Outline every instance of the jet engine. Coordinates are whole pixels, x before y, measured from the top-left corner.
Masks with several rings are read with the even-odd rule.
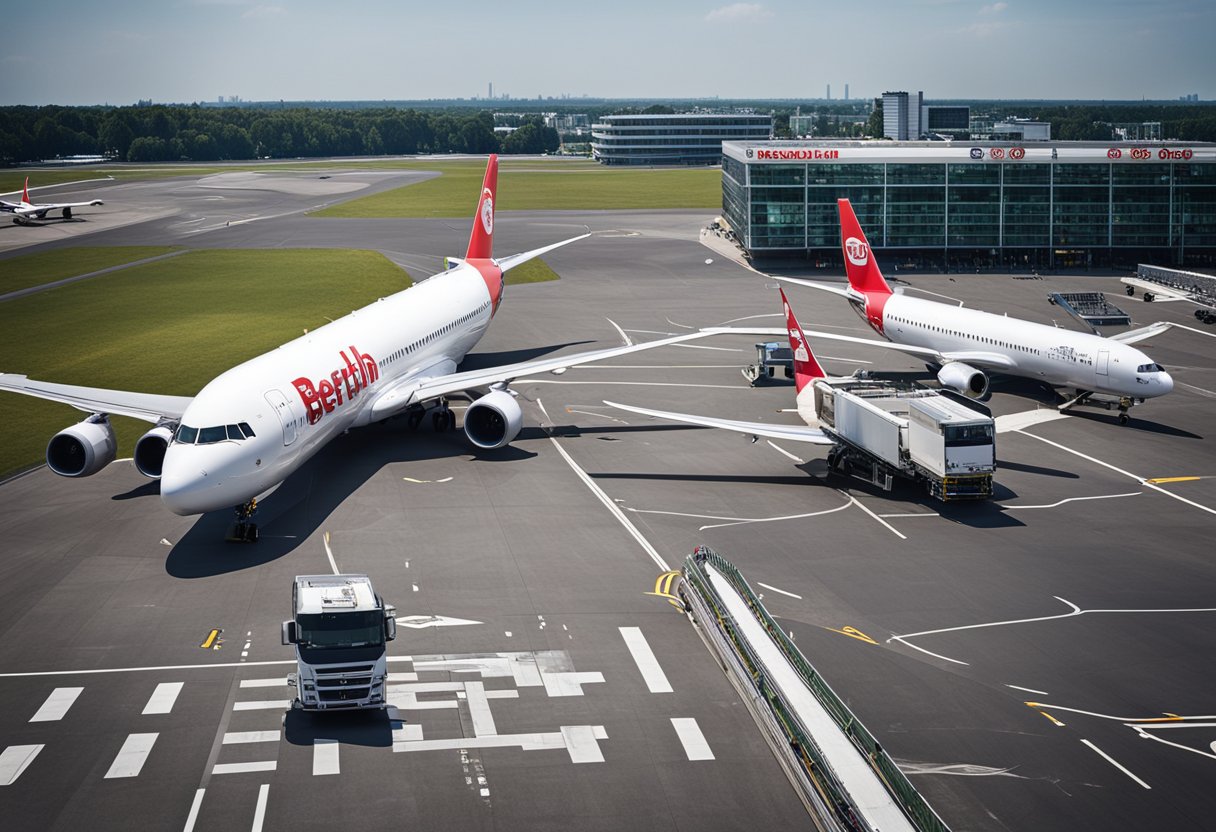
[[[476,446],[483,449],[494,449],[506,446],[518,435],[522,426],[522,410],[511,394],[504,390],[495,390],[473,402],[466,411],[464,419],[464,431],[469,440]]]
[[[164,458],[169,444],[173,435],[172,429],[165,425],[159,425],[146,433],[137,441],[134,451],[134,463],[137,470],[146,477],[153,479],[159,479],[162,474]]]
[[[961,362],[951,362],[944,365],[937,374],[938,381],[944,386],[972,399],[982,399],[987,395],[989,386],[989,379],[983,371]]]
[[[56,474],[67,477],[83,477],[95,474],[115,459],[117,446],[115,434],[107,416],[103,414],[95,414],[87,419],[58,433],[48,443],[46,454],[47,465]]]

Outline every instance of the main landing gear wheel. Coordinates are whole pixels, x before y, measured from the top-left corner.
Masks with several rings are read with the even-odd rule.
[[[407,416],[407,425],[410,430],[417,430],[419,427],[426,412],[418,408],[417,410],[411,410]]]
[[[445,401],[432,414],[432,424],[435,431],[440,433],[455,429],[456,424],[456,417]]]
[[[1121,425],[1127,425],[1129,421],[1129,410],[1133,403],[1127,398],[1120,399],[1119,408],[1119,412],[1118,423]]]
[[[258,528],[256,523],[250,522],[257,509],[256,499],[248,502],[235,508],[236,521],[227,538],[228,542],[249,543],[256,543],[258,539]]]

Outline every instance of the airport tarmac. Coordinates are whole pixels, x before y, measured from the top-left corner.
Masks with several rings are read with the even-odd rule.
[[[1207,787],[1216,756],[1212,693],[1216,570],[1209,555],[1216,518],[1216,450],[1208,435],[1216,402],[1216,329],[1194,323],[1189,304],[1148,304],[1124,297],[1115,277],[912,276],[909,285],[993,310],[1075,328],[1046,298],[1050,290],[1101,289],[1142,324],[1165,319],[1181,325],[1143,346],[1177,380],[1174,393],[1134,409],[1125,428],[1107,411],[1086,410],[999,434],[995,500],[945,507],[908,486],[887,494],[855,481],[825,478],[822,450],[658,422],[605,407],[604,399],[734,418],[792,421],[792,386],[749,387],[739,369],[754,359],[753,338],[730,337],[515,382],[528,422],[510,449],[474,455],[458,434],[412,433],[396,422],[350,432],[265,501],[257,547],[222,544],[227,517],[176,518],[126,462],[79,482],[38,470],[1,486],[0,536],[5,542],[0,599],[0,814],[16,829],[317,827],[340,822],[447,829],[791,828],[810,824],[751,718],[686,619],[646,590],[701,543],[734,561],[808,656],[954,830],[1207,829],[1216,801]],[[470,367],[615,341],[613,321],[638,340],[728,322],[780,326],[775,289],[695,241],[709,212],[557,212],[500,215],[496,247],[502,254],[555,240],[587,224],[595,236],[546,257],[563,280],[510,288]],[[402,718],[284,714],[291,652],[278,643],[293,574],[366,570],[401,617],[417,616],[390,647]],[[308,244],[379,248],[421,277],[464,248],[465,223],[434,220],[330,220],[302,216],[311,194],[231,189],[259,219],[191,234],[164,217],[86,236],[81,243],[254,247]],[[805,327],[870,335],[839,299],[794,286],[789,296]],[[829,372],[924,369],[887,351],[833,344],[817,347]],[[994,385],[994,414],[1052,413],[1046,390],[1012,380]],[[630,653],[621,628],[640,628],[670,689],[654,684],[652,660]],[[177,181],[141,183],[169,205],[198,186]],[[675,731],[679,717],[695,718],[703,743]],[[212,628],[223,629],[221,650],[199,648]]]

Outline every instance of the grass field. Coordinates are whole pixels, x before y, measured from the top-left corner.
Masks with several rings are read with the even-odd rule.
[[[499,173],[497,209],[502,210],[608,210],[676,208],[715,209],[721,205],[721,171],[710,168],[633,170],[600,167],[540,169],[534,165],[524,171],[504,167]],[[441,170],[441,177],[341,203],[311,215],[322,217],[364,218],[458,218],[472,214],[484,168],[479,162],[461,163],[418,164],[418,169]]]
[[[365,250],[237,250],[197,251],[0,304],[0,372],[19,372],[37,379],[77,385],[191,396],[220,372],[377,299],[409,286],[409,275],[378,253]],[[0,420],[5,426],[0,452],[0,476],[43,462],[46,444],[55,432],[85,417],[69,407],[14,394],[0,393]],[[134,420],[114,418],[120,457],[130,456],[136,439],[151,425]]]
[[[62,279],[81,275],[107,268],[169,253],[176,249],[166,246],[125,247],[78,247],[40,254],[20,256],[0,261],[0,294],[56,281]]]
[[[506,285],[516,285],[558,280],[560,276],[541,259],[536,258],[508,271],[504,281]]]

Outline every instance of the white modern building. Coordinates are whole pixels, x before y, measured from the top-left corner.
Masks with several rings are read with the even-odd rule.
[[[771,139],[773,134],[772,115],[687,113],[683,114],[637,114],[604,116],[601,122],[592,125],[592,157],[605,165],[712,165],[721,162],[723,141],[750,141]]]

